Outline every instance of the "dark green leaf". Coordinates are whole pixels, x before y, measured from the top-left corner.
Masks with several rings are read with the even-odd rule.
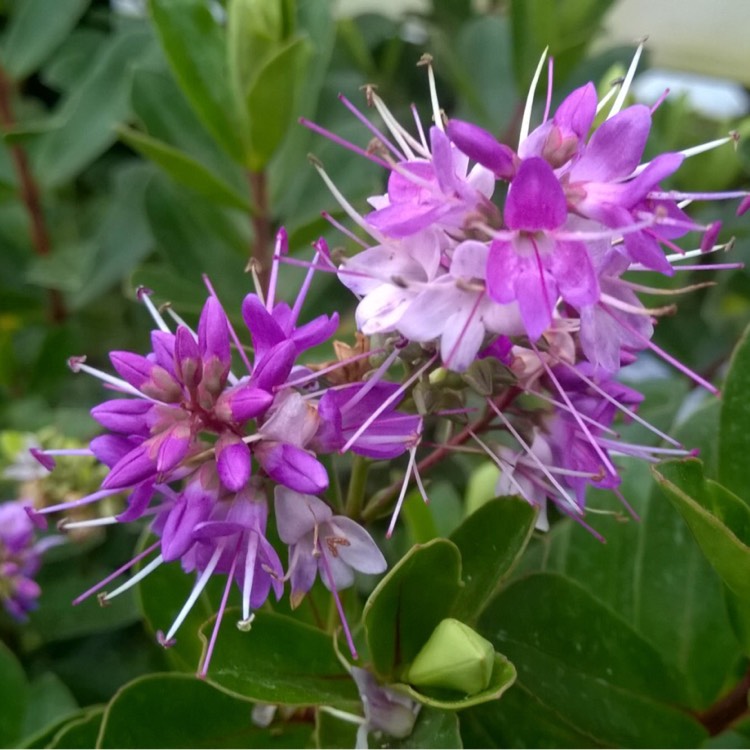
[[[2,50],[2,65],[13,80],[23,79],[36,70],[64,40],[73,28],[88,5],[88,0],[57,0],[53,3],[43,0],[27,0],[17,4],[0,46]]]
[[[707,734],[698,722],[673,707],[684,701],[684,688],[662,660],[657,651],[625,622],[576,584],[557,575],[537,574],[512,584],[497,596],[480,618],[478,629],[512,660],[518,671],[518,682],[538,701],[563,716],[574,729],[601,744],[633,746],[697,746]]]
[[[450,537],[461,553],[463,586],[454,605],[453,617],[470,623],[475,621],[524,551],[534,529],[536,512],[529,503],[517,498],[498,498],[487,503],[471,514]]]
[[[23,669],[13,654],[4,644],[0,641],[0,707],[0,746],[7,747],[14,747],[20,738],[29,697],[29,689]]]
[[[315,747],[347,750],[356,746],[356,740],[358,725],[330,713],[323,708],[316,711],[315,731],[314,735]]]
[[[34,173],[45,187],[55,187],[75,176],[117,140],[115,125],[127,115],[131,69],[133,64],[143,58],[152,44],[151,37],[146,33],[132,32],[115,37],[110,44],[102,46],[100,56],[91,63],[86,76],[66,98],[54,116],[60,126],[39,137],[32,152]]]
[[[97,747],[106,748],[194,747],[199,748],[248,748],[278,746],[283,747],[303,747],[306,743],[312,728],[302,723],[289,723],[269,728],[259,728],[253,722],[251,716],[252,704],[230,695],[205,682],[186,675],[164,675],[156,674],[138,679],[128,684],[117,693],[105,711]]]
[[[194,158],[162,141],[158,140],[131,128],[121,127],[118,131],[122,139],[135,150],[154,162],[177,182],[218,203],[245,211],[249,210],[249,202],[246,196],[241,195]]]
[[[735,495],[718,483],[705,479],[700,461],[693,459],[682,461],[671,461],[660,464],[654,470],[654,476],[685,519],[706,557],[730,589],[743,600],[750,601],[750,513],[750,509]]]
[[[51,742],[47,747],[52,748],[65,748],[72,749],[77,748],[86,749],[95,747],[99,734],[104,712],[104,707],[96,707],[84,710],[78,718],[68,722],[56,733]]]
[[[463,743],[461,739],[457,714],[452,711],[445,711],[423,706],[419,714],[411,735],[404,739],[397,742],[383,743],[377,744],[370,741],[370,748],[380,747],[384,748],[397,746],[403,748],[461,748]]]
[[[225,150],[238,162],[243,162],[243,148],[240,136],[238,110],[229,82],[226,60],[226,43],[225,34],[204,0],[150,0],[149,6],[162,46],[177,80],[185,95],[201,120]]]
[[[735,349],[723,391],[720,423],[719,446],[719,481],[738,496],[750,505],[750,462],[747,458],[750,454],[750,400],[748,396],[750,389],[750,328],[748,328]]]
[[[443,539],[436,539],[424,545],[415,545],[383,579],[370,596],[365,606],[363,618],[371,658],[376,671],[387,681],[397,680],[402,668],[414,658],[440,621],[448,617],[460,589],[461,563],[459,550],[453,543]]]
[[[317,705],[324,704],[351,709],[359,706],[358,693],[354,682],[338,660],[329,634],[286,616],[262,612],[257,612],[249,632],[242,632],[235,625],[236,612],[229,611],[226,615],[211,659],[208,680],[236,695],[264,702],[298,705]],[[213,622],[208,622],[203,629],[204,640],[210,638]]]

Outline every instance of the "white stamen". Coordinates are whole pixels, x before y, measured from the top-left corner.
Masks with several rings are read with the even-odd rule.
[[[102,598],[103,601],[109,601],[127,590],[142,580],[157,568],[164,562],[162,554],[160,554],[126,582],[112,592],[105,594]]]
[[[255,532],[250,532],[250,537],[246,553],[242,598],[242,621],[245,622],[249,620],[250,616],[250,600],[254,579],[255,567],[258,544],[258,534]]]
[[[596,112],[597,116],[601,111],[611,99],[614,95],[615,96],[619,89],[622,84],[622,81],[618,81],[615,85],[611,86],[607,93],[602,97],[597,106]]]
[[[386,534],[386,538],[390,538],[392,534],[405,497],[415,462],[416,451],[414,448],[409,451],[409,459],[403,482]]]
[[[644,46],[645,39],[638,46],[614,103],[606,119],[610,119],[620,111],[624,103],[628,93],[638,65]]]
[[[377,110],[394,139],[403,152],[408,161],[417,158],[413,150],[412,146],[420,148],[420,144],[406,131],[394,117],[383,101],[377,95],[373,93],[372,100]]]
[[[219,561],[221,555],[224,549],[224,545],[220,544],[216,549],[204,571],[203,571],[178,615],[169,630],[164,640],[167,642],[171,641],[177,631],[189,613],[208,582]]]
[[[536,88],[542,71],[549,47],[546,47],[542,54],[531,83],[527,97],[522,121],[520,130],[519,147],[528,136],[529,132],[534,98],[536,92]]]
[[[170,329],[150,299],[150,294],[142,287],[137,290],[137,294],[140,301],[144,303],[158,328],[164,332],[171,333]]]
[[[434,72],[431,64],[428,64],[427,67],[429,87],[431,104],[433,112],[433,117],[435,125],[442,132],[444,132],[444,125],[438,99]]]
[[[112,376],[105,372],[89,366],[82,362],[77,362],[75,371],[82,371],[114,386],[117,390],[134,395],[142,399],[155,403],[163,403],[155,399],[144,394],[125,380]]]

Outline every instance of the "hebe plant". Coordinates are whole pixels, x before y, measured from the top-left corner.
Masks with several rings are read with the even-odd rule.
[[[323,0],[150,1],[147,16],[67,0],[54,6],[29,0],[9,9],[3,40],[0,103],[8,200],[0,214],[0,232],[27,226],[9,257],[5,387],[7,426],[36,434],[6,433],[3,461],[10,501],[0,506],[0,599],[15,621],[3,622],[0,742],[30,746],[704,746],[747,739],[749,557],[747,340],[731,346],[747,316],[742,215],[750,204],[738,161],[726,159],[747,123],[720,134],[669,118],[671,102],[633,103],[630,88],[644,48],[587,58],[581,30],[594,30],[606,5],[521,3],[476,18],[464,4],[440,3],[414,28],[376,16],[333,21]],[[710,189],[680,179],[685,163],[711,169]],[[109,292],[115,281],[134,291],[146,315]],[[48,361],[68,361],[72,374],[41,371]],[[551,48],[526,54],[543,32]],[[87,400],[100,434],[80,415]]]

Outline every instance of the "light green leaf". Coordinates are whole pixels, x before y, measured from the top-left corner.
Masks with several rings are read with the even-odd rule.
[[[719,440],[719,481],[750,505],[750,430],[750,400],[747,395],[750,391],[750,326],[745,332],[734,350],[722,395]]]
[[[496,597],[480,618],[479,631],[512,660],[518,671],[518,684],[549,710],[560,714],[575,731],[590,736],[596,743],[618,746],[697,746],[706,736],[705,729],[690,716],[673,707],[684,701],[684,688],[653,647],[620,618],[575,583],[558,575],[536,574],[512,583]]]
[[[117,140],[115,126],[127,115],[131,67],[144,58],[153,42],[149,34],[138,32],[131,32],[115,37],[109,45],[102,45],[101,53],[91,64],[87,75],[67,97],[53,116],[59,127],[39,136],[31,153],[34,173],[45,187],[53,188],[73,178]]]
[[[59,724],[61,720],[78,711],[78,704],[66,685],[53,672],[45,672],[30,684],[29,699],[23,726],[22,736],[29,738],[51,726]]]
[[[270,159],[283,139],[295,116],[299,90],[304,74],[304,69],[312,54],[312,47],[306,39],[298,38],[276,53],[261,69],[247,94],[246,103],[249,132],[249,142],[248,167],[254,171],[260,171]]]
[[[454,605],[453,617],[471,623],[475,621],[524,551],[534,529],[536,511],[529,503],[516,497],[493,499],[470,515],[450,537],[461,553],[463,586]]]
[[[706,557],[730,589],[743,600],[750,602],[750,509],[735,495],[720,484],[704,478],[701,462],[696,459],[663,462],[653,469],[657,481],[685,519]]]
[[[88,0],[56,0],[52,3],[47,0],[25,0],[17,4],[0,45],[3,66],[12,79],[18,81],[33,73],[55,50],[66,38],[88,6]]]
[[[461,560],[458,548],[449,540],[437,539],[422,545],[415,545],[382,580],[370,596],[364,608],[363,619],[371,658],[376,671],[388,682],[398,679],[401,671],[417,654],[441,620],[449,616],[460,588]]]
[[[257,611],[249,632],[240,631],[236,626],[237,612],[228,611],[225,615],[208,670],[208,680],[235,695],[268,703],[283,703],[293,705],[329,705],[350,710],[358,708],[360,703],[355,683],[336,656],[331,635],[287,616]],[[202,632],[205,645],[210,637],[215,622],[211,621],[204,625]]]
[[[174,74],[183,92],[198,116],[217,141],[235,161],[242,162],[243,158],[240,123],[234,97],[230,86],[226,60],[226,40],[224,31],[203,0],[150,0],[149,6],[154,23],[164,51]]]
[[[247,197],[240,194],[193,157],[166,143],[129,127],[119,127],[118,131],[122,139],[135,150],[154,162],[177,182],[218,203],[245,211],[249,210],[249,201]]]
[[[102,748],[189,747],[236,748],[277,747],[301,747],[306,745],[312,728],[303,724],[287,723],[262,729],[253,723],[251,716],[252,705],[246,701],[230,695],[197,678],[178,674],[154,674],[135,680],[122,688],[114,697],[105,710],[97,746]]]

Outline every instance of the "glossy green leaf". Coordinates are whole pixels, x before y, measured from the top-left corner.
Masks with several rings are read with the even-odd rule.
[[[304,69],[312,54],[312,47],[306,39],[298,38],[276,53],[263,67],[247,93],[246,104],[249,129],[249,142],[248,167],[255,172],[261,170],[270,159],[286,135],[287,130],[294,120],[298,98],[298,92],[303,81]]]
[[[102,748],[199,747],[223,748],[286,747],[300,747],[305,745],[312,729],[309,725],[289,723],[269,728],[260,728],[254,724],[251,717],[252,705],[246,701],[230,695],[197,678],[178,674],[155,674],[135,680],[121,689],[106,708],[97,745]]]
[[[750,391],[750,328],[748,328],[734,350],[722,395],[719,441],[719,481],[742,499],[746,503],[750,505],[750,462],[747,457],[750,453],[750,400],[747,395]]]
[[[225,150],[237,161],[243,161],[243,150],[236,106],[229,82],[226,60],[226,40],[224,31],[203,0],[149,0],[151,15],[163,48],[175,76],[182,90],[203,123]]]
[[[589,513],[588,522],[601,537],[571,521],[558,522],[549,533],[535,537],[520,562],[517,574],[541,570],[561,573],[577,582],[623,618],[643,637],[657,647],[662,656],[682,675],[692,709],[702,710],[712,704],[724,689],[726,677],[738,655],[738,649],[725,611],[721,581],[705,558],[681,516],[654,482],[646,463],[632,459],[622,459],[622,494],[633,508],[638,518],[632,518],[617,497],[607,491],[591,489],[587,494],[587,506],[597,513]],[[713,440],[713,433],[707,426],[718,412],[699,409],[675,434],[687,442],[689,433],[697,437],[702,430],[707,440]]]
[[[356,738],[359,725],[330,713],[323,708],[316,711],[314,738],[316,748],[325,748],[347,750],[356,746]]]
[[[743,600],[750,600],[750,509],[735,495],[723,486],[704,477],[701,462],[696,459],[690,459],[683,461],[671,461],[660,464],[654,468],[654,475],[669,498],[675,505],[689,526],[706,557],[730,589]]]
[[[211,660],[208,675],[210,681],[234,694],[262,702],[298,705],[316,705],[325,704],[347,709],[359,707],[358,693],[354,682],[336,657],[331,635],[287,616],[257,611],[249,632],[240,631],[236,626],[237,612],[229,611],[225,615]],[[203,627],[204,642],[208,642],[214,624],[212,620]]]
[[[17,80],[23,79],[36,70],[56,49],[66,38],[88,6],[88,0],[57,0],[53,3],[43,0],[25,0],[17,4],[6,29],[0,47],[3,67],[12,79]]]
[[[485,504],[469,516],[450,538],[456,545],[461,553],[463,586],[454,605],[453,616],[470,623],[475,621],[524,551],[534,529],[536,512],[530,504],[518,498],[498,498]]]
[[[536,574],[512,583],[496,597],[480,618],[479,631],[510,658],[518,671],[518,683],[530,694],[549,709],[562,715],[570,726],[601,744],[620,746],[697,746],[707,734],[693,718],[673,707],[684,701],[684,688],[653,647],[620,618],[575,583],[557,575]]]
[[[4,644],[0,641],[0,707],[0,747],[13,747],[20,739],[26,710],[29,698],[29,689],[23,669],[13,654]]]
[[[402,740],[387,742],[370,741],[370,748],[385,748],[397,746],[401,748],[459,748],[463,746],[457,715],[454,711],[446,711],[423,706],[418,716],[413,730],[410,736]]]
[[[68,722],[58,730],[47,747],[52,748],[65,748],[72,749],[77,748],[86,749],[95,747],[99,734],[104,713],[104,707],[93,707],[85,710],[76,718]]]
[[[384,577],[370,596],[364,608],[363,618],[370,655],[376,672],[387,681],[397,680],[401,669],[414,658],[440,621],[449,616],[461,585],[461,558],[457,547],[451,541],[437,539],[422,545],[415,545]]]
[[[162,141],[128,127],[122,127],[117,130],[121,137],[127,144],[160,167],[177,182],[218,203],[245,211],[249,210],[249,199],[238,193],[229,185],[194,158]]]
[[[464,747],[475,748],[516,748],[520,747],[585,748],[601,746],[594,739],[575,728],[566,716],[545,705],[533,696],[526,687],[517,683],[498,701],[487,703],[462,711],[459,715],[461,731]]]
[[[58,186],[75,176],[116,141],[115,126],[127,115],[131,69],[133,65],[144,58],[153,43],[149,34],[135,31],[118,35],[109,45],[102,46],[100,55],[90,63],[87,75],[65,99],[54,115],[55,121],[59,126],[49,132],[39,136],[31,155],[34,173],[42,184],[49,188]]]

